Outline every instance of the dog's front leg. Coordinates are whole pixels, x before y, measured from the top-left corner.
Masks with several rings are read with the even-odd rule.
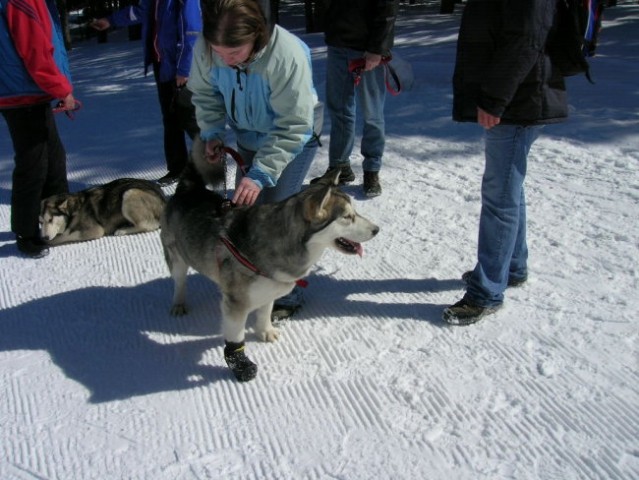
[[[176,251],[174,246],[170,247],[164,247],[165,260],[169,269],[172,278],[174,283],[174,291],[172,304],[170,312],[172,316],[181,316],[187,314],[186,299],[186,284],[188,268],[188,264],[183,259]]]
[[[272,301],[256,310],[256,332],[262,341],[271,342],[278,340],[280,334],[279,330],[272,325],[271,316],[273,305]]]
[[[103,237],[105,232],[103,228],[99,226],[94,226],[84,230],[76,229],[72,230],[68,229],[48,241],[47,244],[54,246],[69,243],[92,240]]]
[[[223,295],[222,306],[222,312],[223,334],[225,341],[224,357],[227,364],[235,376],[237,380],[242,382],[254,379],[257,373],[257,365],[248,358],[245,353],[245,329],[247,318],[249,311],[243,306]]]

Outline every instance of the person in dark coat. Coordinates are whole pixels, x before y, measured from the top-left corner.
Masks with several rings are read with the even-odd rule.
[[[202,28],[200,4],[198,0],[140,0],[140,4],[126,7],[106,17],[94,20],[90,25],[98,31],[104,31],[112,26],[123,27],[141,24],[144,44],[144,62],[145,70],[152,66],[157,88],[164,129],[164,152],[168,172],[158,180],[159,185],[166,186],[176,182],[188,159],[188,151],[185,134],[192,139],[199,133],[195,116],[195,110],[191,102],[191,94],[185,87],[188,80],[192,59],[192,52],[196,39]]]
[[[469,0],[464,7],[459,33],[453,83],[453,120],[461,122],[478,122],[485,130],[485,167],[481,190],[482,205],[479,224],[478,259],[474,270],[464,273],[461,278],[467,283],[466,293],[460,301],[443,310],[443,319],[451,324],[464,325],[475,323],[486,315],[496,312],[503,305],[505,288],[522,285],[528,277],[526,230],[526,207],[524,191],[528,154],[543,125],[561,122],[567,117],[568,108],[564,79],[553,66],[544,48],[555,17],[556,0]]]
[[[399,0],[327,0],[325,4],[325,41],[327,45],[326,104],[331,120],[328,172],[340,168],[339,183],[347,183],[356,180],[350,165],[350,157],[354,146],[356,118],[356,104],[363,116],[364,124],[361,143],[364,176],[363,189],[366,196],[371,197],[380,195],[382,191],[379,178],[385,145],[385,130],[384,107],[386,91],[384,69],[380,63],[383,56],[389,56],[394,40],[394,30]],[[355,87],[353,75],[349,70],[349,61],[364,58],[365,64],[359,85]]]
[[[17,247],[22,254],[32,258],[39,258],[48,254],[49,250],[40,237],[39,228],[40,203],[42,199],[69,191],[67,177],[66,152],[58,133],[51,105],[51,100],[57,100],[63,110],[74,110],[76,105],[58,11],[54,0],[0,0],[0,56],[2,63],[0,70],[0,110],[7,123],[15,152],[11,200],[11,229],[16,235]]]

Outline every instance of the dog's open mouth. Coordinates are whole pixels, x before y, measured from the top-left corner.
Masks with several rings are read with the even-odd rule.
[[[335,244],[338,250],[343,253],[352,255],[356,254],[361,257],[363,253],[363,248],[361,244],[347,239],[343,237],[335,239]]]

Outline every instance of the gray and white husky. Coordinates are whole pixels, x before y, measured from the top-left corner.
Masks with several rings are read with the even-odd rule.
[[[51,245],[57,245],[65,243],[92,240],[108,235],[124,235],[152,231],[160,227],[160,217],[166,203],[165,195],[155,182],[139,179],[123,178],[73,193],[55,195],[42,200],[40,213],[41,237]]]
[[[290,292],[298,280],[303,278],[328,247],[346,254],[362,254],[361,243],[371,239],[380,231],[377,226],[357,213],[348,196],[336,187],[338,176],[327,178],[278,203],[225,209],[223,196],[206,188],[207,184],[219,184],[224,175],[222,166],[208,164],[204,159],[202,141],[195,140],[191,160],[183,173],[174,195],[168,202],[161,223],[161,239],[167,264],[174,282],[174,293],[171,312],[174,316],[186,314],[185,297],[187,270],[191,267],[216,283],[222,293],[221,310],[226,363],[239,381],[249,381],[257,375],[257,366],[244,354],[245,330],[248,314],[256,312],[256,332],[263,341],[272,342],[278,339],[279,331],[271,324],[271,312],[274,300]]]

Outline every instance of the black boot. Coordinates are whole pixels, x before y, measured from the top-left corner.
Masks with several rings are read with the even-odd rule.
[[[17,236],[16,241],[18,250],[24,255],[30,258],[38,259],[43,257],[49,254],[49,249],[47,245],[41,238],[37,237],[29,237]]]
[[[375,197],[381,195],[382,191],[381,185],[379,179],[379,172],[364,171],[364,181],[363,188],[364,194],[368,197]]]
[[[326,172],[320,177],[313,178],[310,182],[312,184],[319,182],[322,178],[331,177],[333,172],[337,169],[340,169],[339,179],[338,181],[340,185],[341,185],[355,181],[355,175],[348,163],[343,165],[334,166],[328,168]]]

